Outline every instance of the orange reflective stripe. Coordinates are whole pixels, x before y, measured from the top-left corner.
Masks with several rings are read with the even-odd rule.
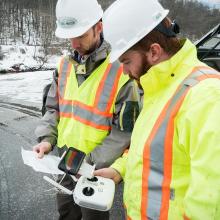
[[[184,92],[175,105],[172,110],[167,129],[166,133],[164,151],[164,177],[162,185],[162,198],[160,216],[160,220],[168,219],[168,213],[170,196],[170,192],[169,187],[171,183],[172,171],[172,150],[173,146],[174,126],[174,121],[175,117],[178,112],[187,93],[190,87],[188,87]]]
[[[66,89],[67,81],[67,80],[69,76],[71,71],[72,65],[69,61],[64,58],[61,61],[59,70],[58,85],[58,94],[60,99],[64,97]],[[67,69],[66,67],[67,64]],[[61,90],[62,87],[62,92]]]
[[[59,70],[58,84],[58,90],[57,88],[58,97],[60,98],[61,97],[60,90],[60,83],[62,71],[64,62],[64,59],[62,59],[60,63]]]
[[[208,78],[219,78],[220,80],[220,76],[219,75],[209,74],[204,74],[206,75],[202,75],[196,78],[198,81],[201,81]]]
[[[93,122],[89,121],[79,117],[80,116],[77,116],[73,114],[60,112],[60,116],[62,117],[69,118],[73,118],[78,121],[79,121],[84,124],[95,128],[103,130],[107,130],[107,131],[111,130],[111,127],[109,126],[102,125],[98,125]]]
[[[203,70],[211,70],[212,68],[208,66],[197,66],[195,67],[194,67],[193,71],[190,73]]]
[[[93,112],[99,115],[100,115],[111,118],[113,114],[111,113],[106,112],[102,112],[98,109],[94,108],[90,106],[86,105],[83,103],[76,101],[74,101],[73,104],[75,104],[81,107],[82,108],[83,108],[90,111],[91,112]]]
[[[99,110],[91,106],[90,106],[78,101],[64,100],[60,100],[61,105],[62,104],[69,105],[76,105],[82,108],[83,109],[87,110],[96,114],[104,116],[110,118],[112,117],[112,113],[102,112]]]
[[[117,91],[119,80],[122,74],[123,70],[123,67],[122,64],[118,70],[116,77],[115,82],[113,85],[112,92],[111,90],[110,98],[106,107],[106,112],[110,112],[111,108],[112,107],[115,96],[115,95],[117,92]]]
[[[67,85],[67,81],[71,71],[72,65],[71,63],[68,63],[67,72],[65,81],[64,86],[65,84],[64,88],[66,89],[64,89],[63,98],[65,95]]]
[[[63,64],[64,64],[64,60],[63,58],[60,62],[59,69],[59,74],[62,74]]]
[[[164,108],[157,120],[146,142],[144,148],[143,158],[143,162],[142,181],[142,192],[141,211],[141,219],[144,220],[145,220],[147,215],[146,211],[146,207],[148,206],[148,184],[148,179],[150,171],[150,162],[148,158],[149,158],[150,152],[150,145],[158,129],[160,124],[163,120],[165,116],[170,103],[170,101],[169,101]]]
[[[97,107],[98,105],[98,104],[101,94],[102,93],[105,82],[106,79],[111,68],[112,64],[111,63],[109,64],[108,65],[103,76],[100,84],[97,91],[96,96],[94,103],[94,107]]]

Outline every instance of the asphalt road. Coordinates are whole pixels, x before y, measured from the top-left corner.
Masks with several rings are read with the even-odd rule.
[[[43,180],[43,175],[45,174],[35,172],[33,169],[23,164],[21,153],[21,148],[28,150],[32,149],[32,147],[36,142],[34,135],[34,130],[39,120],[40,114],[39,108],[38,108],[31,103],[20,105],[10,101],[4,97],[4,101],[0,96],[0,219],[3,220],[48,220],[57,219],[58,215],[56,209],[56,192],[50,189],[53,187]],[[111,220],[124,220],[124,212],[122,208],[122,186],[119,186],[116,191],[114,204],[111,210]]]

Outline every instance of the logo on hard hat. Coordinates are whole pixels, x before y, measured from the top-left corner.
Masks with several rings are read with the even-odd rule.
[[[71,28],[77,23],[77,20],[74,18],[70,17],[62,17],[58,19],[57,20],[57,25],[62,28],[68,28],[66,29]]]
[[[153,17],[155,21],[159,20],[162,16],[162,14],[163,13],[160,12],[156,13]]]

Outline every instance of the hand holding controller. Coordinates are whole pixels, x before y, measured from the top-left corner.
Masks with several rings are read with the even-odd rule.
[[[61,185],[57,183],[48,177],[43,178],[53,185],[69,195],[73,194],[73,198],[76,204],[80,206],[88,208],[102,211],[106,211],[110,209],[112,205],[114,197],[115,189],[115,184],[113,180],[99,176],[94,177],[95,164],[94,166],[89,164],[84,160],[85,156],[85,153],[72,147],[65,151],[61,158],[58,168],[67,174],[71,175],[73,177],[78,174],[82,175],[77,181],[77,183],[73,193]]]
[[[114,197],[115,189],[115,184],[113,180],[98,176],[92,177],[94,178],[89,179],[83,176],[81,176],[78,181],[74,190],[73,195],[74,200],[77,205],[87,208],[102,211],[106,211],[110,209],[112,205]]]

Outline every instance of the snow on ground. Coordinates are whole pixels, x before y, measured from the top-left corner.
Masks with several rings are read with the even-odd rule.
[[[23,45],[24,44],[19,44],[15,45],[1,45],[0,48],[0,71],[2,71],[6,70],[6,72],[13,71],[13,66],[18,66],[20,72],[31,68],[37,68],[41,67],[43,63],[41,58],[45,57],[44,56],[42,52],[40,47]],[[44,64],[44,68],[55,68],[60,56],[53,55],[55,56],[49,56],[46,64]]]
[[[33,72],[17,73],[0,75],[0,96],[5,97],[7,97],[13,99],[17,99],[23,101],[31,102],[36,103],[41,103],[42,101],[42,92],[44,87],[52,81],[52,71],[35,71],[37,72]]]

